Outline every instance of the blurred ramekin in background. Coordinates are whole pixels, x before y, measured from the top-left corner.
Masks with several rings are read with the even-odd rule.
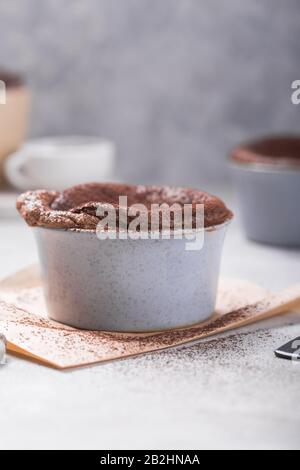
[[[17,149],[23,142],[27,132],[29,105],[30,103],[30,95],[29,90],[24,81],[22,76],[18,74],[12,73],[4,69],[0,69],[0,79],[5,85],[5,103],[0,104],[0,185],[4,185],[4,176],[3,167],[5,158]]]
[[[245,233],[249,239],[268,244],[286,246],[300,246],[300,212],[299,208],[300,196],[300,136],[292,135],[276,135],[259,139],[242,144],[233,149],[230,156],[230,163]]]

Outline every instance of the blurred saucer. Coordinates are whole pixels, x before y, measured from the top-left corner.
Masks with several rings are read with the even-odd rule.
[[[26,143],[16,152],[8,158],[5,164],[5,171],[7,179],[13,186],[21,190],[36,189],[50,189],[61,190],[74,185],[82,183],[108,181],[114,180],[115,158],[115,146],[111,141],[102,139],[97,137],[77,136],[64,136],[62,137],[49,137],[38,139],[34,139]]]

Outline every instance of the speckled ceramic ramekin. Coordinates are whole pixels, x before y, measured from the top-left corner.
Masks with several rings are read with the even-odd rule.
[[[253,163],[241,163],[231,162],[230,164],[238,198],[243,226],[247,237],[255,241],[271,244],[285,246],[300,246],[300,166],[292,168],[276,165]]]
[[[82,329],[120,331],[149,331],[179,327],[199,322],[208,318],[214,310],[223,240],[228,222],[204,230],[204,244],[201,250],[189,251],[185,250],[187,239],[177,239],[99,240],[94,232],[63,230],[47,228],[33,228],[37,240],[49,316],[54,320]]]

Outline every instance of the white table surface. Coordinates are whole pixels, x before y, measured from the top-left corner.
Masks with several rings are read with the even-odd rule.
[[[0,367],[0,448],[27,448],[172,449],[257,448],[300,448],[300,366],[274,357],[273,350],[285,342],[300,335],[300,314],[291,314],[240,330],[238,338],[229,333],[225,342],[217,339],[200,344],[107,364],[66,372],[60,372],[11,356],[5,366]],[[229,230],[225,244],[221,276],[237,277],[250,280],[275,291],[300,281],[300,251],[268,247],[245,241],[236,221]],[[30,230],[18,219],[1,217],[0,222],[0,276],[5,276],[37,260],[34,243]]]

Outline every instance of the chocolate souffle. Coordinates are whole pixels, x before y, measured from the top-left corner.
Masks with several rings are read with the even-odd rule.
[[[8,71],[8,70],[1,68],[0,69],[0,80],[2,80],[5,84],[7,89],[10,88],[16,88],[20,87],[24,85],[24,80],[22,76],[20,74]]]
[[[101,205],[109,204],[114,206],[117,212],[123,208],[119,206],[119,196],[127,196],[127,206],[138,203],[146,206],[149,213],[152,205],[165,203],[169,204],[178,203],[183,208],[183,204],[193,204],[193,209],[199,204],[204,204],[204,227],[211,227],[219,225],[232,218],[232,213],[220,199],[205,192],[196,189],[184,188],[149,186],[138,186],[109,183],[90,183],[72,187],[61,192],[41,190],[27,192],[19,196],[17,200],[17,209],[29,226],[37,226],[58,229],[71,229],[95,231],[100,219],[96,214],[97,208]],[[127,221],[130,222],[130,216]]]
[[[276,166],[293,167],[300,169],[300,137],[294,136],[283,135],[281,136],[268,137],[243,144],[235,148],[231,153],[230,158],[233,162],[245,164],[260,164]]]

